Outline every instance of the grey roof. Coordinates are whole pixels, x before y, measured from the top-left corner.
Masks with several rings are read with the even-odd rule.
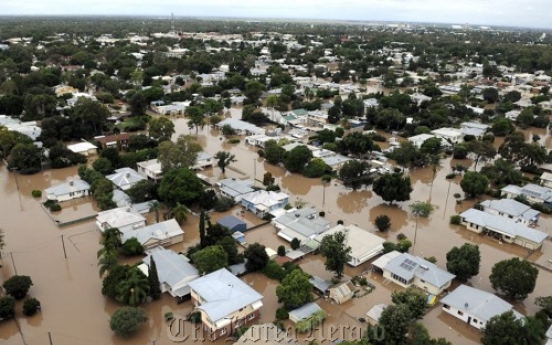
[[[460,285],[460,286],[443,298],[442,298],[440,302],[465,312],[473,316],[479,320],[485,323],[494,316],[499,315],[510,310],[512,310],[517,318],[521,318],[524,317],[513,309],[513,306],[495,295],[466,285]]]
[[[230,178],[219,181],[218,184],[221,190],[228,194],[233,196],[237,196],[252,192],[255,190],[251,186],[253,185],[253,181],[246,180],[246,181],[241,180],[237,179]]]
[[[291,212],[287,212],[274,220],[274,222],[282,225],[306,237],[319,234],[327,230],[328,230],[330,222],[324,218],[318,217],[318,213],[315,209],[309,208],[303,208]]]
[[[540,212],[531,208],[531,207],[527,205],[512,199],[500,199],[498,200],[486,200],[481,202],[481,206],[500,212],[517,217],[521,217],[528,220],[533,220],[539,216]]]
[[[309,280],[309,281],[313,286],[315,288],[320,291],[324,293],[332,286],[332,283],[329,281],[324,280],[321,278],[317,276],[312,276]]]
[[[245,274],[247,271],[245,264],[245,260],[243,263],[233,264],[235,265],[230,265],[228,268],[233,275],[238,276]]]
[[[159,223],[155,223],[147,226],[123,233],[122,236],[122,243],[131,238],[135,238],[143,245],[150,240],[155,240],[162,241],[166,239],[180,234],[184,234],[184,232],[176,221],[175,219],[171,219]]]
[[[217,124],[218,129],[224,127],[222,126],[228,125],[234,129],[240,131],[247,131],[253,133],[263,134],[264,133],[264,129],[247,122],[237,119],[231,118],[227,118]]]
[[[131,205],[132,203],[129,196],[125,193],[122,191],[118,189],[113,189],[113,194],[112,201],[116,203],[118,207],[125,207],[123,206]]]
[[[451,281],[456,276],[442,269],[430,262],[407,253],[402,253],[388,262],[384,269],[394,274],[407,280],[408,281],[415,277],[422,279],[436,287],[442,287]]]
[[[546,337],[549,339],[552,339],[552,324],[548,329],[546,333]],[[548,343],[546,344],[548,345]]]
[[[522,195],[527,195],[536,198],[540,199],[543,201],[548,201],[552,200],[552,189],[534,184],[528,184],[521,188],[521,191]]]
[[[508,193],[516,195],[520,195],[521,193],[521,187],[514,185],[507,185],[507,186],[502,188],[501,191],[502,192]]]
[[[90,185],[86,181],[78,179],[80,180],[73,180],[61,183],[44,190],[47,195],[52,195],[59,196],[68,194],[72,192],[90,190]]]
[[[196,157],[196,162],[204,160],[209,160],[213,158],[214,157],[210,154],[204,151],[200,151],[202,152],[199,152],[197,158]]]
[[[109,180],[115,185],[120,188],[129,187],[142,180],[147,179],[141,175],[135,170],[131,168],[126,167],[124,168],[116,169],[114,174],[108,175],[105,177]]]
[[[204,311],[213,322],[215,322],[255,302],[259,301],[264,297],[252,288],[234,275],[226,269],[223,268],[190,282],[190,286],[201,298],[204,302],[197,308]]]
[[[545,233],[528,227],[522,224],[511,221],[507,218],[491,214],[481,211],[473,209],[469,209],[459,215],[468,222],[505,234],[511,237],[521,237],[536,243],[542,243],[549,235]]]
[[[328,157],[323,157],[321,158],[324,162],[327,165],[331,167],[332,166],[346,162],[352,160],[351,158],[341,155],[337,154],[339,155],[336,155]]]
[[[289,316],[300,321],[308,317],[317,312],[323,310],[316,303],[312,302],[306,304],[299,308],[293,310],[289,312]]]
[[[384,309],[387,308],[388,305],[384,304],[376,304],[378,305],[374,305],[366,314],[368,317],[377,322],[379,322],[379,320]]]
[[[161,283],[165,283],[170,286],[174,286],[184,280],[195,276],[199,276],[199,273],[197,269],[189,263],[186,257],[171,250],[168,250],[162,247],[157,247],[147,252],[148,256],[142,260],[145,264],[149,266],[151,257],[153,257],[157,268],[159,280]]]
[[[230,229],[232,229],[236,226],[239,225],[246,224],[246,223],[239,219],[231,215],[228,215],[218,220],[217,223],[221,225]]]

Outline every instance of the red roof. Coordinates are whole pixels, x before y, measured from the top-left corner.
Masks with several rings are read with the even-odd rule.
[[[106,144],[107,142],[122,141],[127,141],[131,136],[131,134],[127,133],[120,133],[122,134],[115,135],[111,135],[103,137],[97,138],[95,139],[99,142],[103,144]]]

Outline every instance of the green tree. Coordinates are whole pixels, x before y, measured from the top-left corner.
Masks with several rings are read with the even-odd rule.
[[[157,268],[153,256],[150,256],[150,262],[148,268],[148,275],[149,289],[149,293],[152,298],[152,299],[156,300],[160,299],[161,295],[161,287],[158,274]]]
[[[409,307],[403,303],[398,305],[391,305],[386,307],[381,314],[379,321],[379,325],[384,329],[385,339],[386,344],[403,345],[407,344],[407,334],[412,318]]]
[[[170,139],[175,132],[175,127],[173,122],[169,118],[160,116],[150,119],[148,129],[149,136],[159,141],[159,142],[172,140]]]
[[[296,173],[302,173],[305,167],[308,163],[312,157],[312,153],[307,146],[302,145],[294,148],[289,152],[284,162],[284,166],[289,172]]]
[[[303,174],[305,177],[312,178],[322,177],[324,174],[328,172],[328,168],[325,162],[320,158],[315,158],[310,160],[303,170]]]
[[[279,302],[283,303],[286,309],[291,310],[300,307],[306,303],[313,301],[312,286],[309,280],[309,276],[300,269],[294,269],[282,280],[281,284],[277,286],[276,293]]]
[[[416,289],[411,287],[404,290],[397,290],[393,292],[391,296],[393,302],[397,305],[406,305],[412,318],[419,319],[423,318],[425,314],[428,307],[427,302],[427,296],[422,290]]]
[[[540,321],[533,318],[518,319],[513,311],[509,311],[493,317],[486,323],[481,340],[483,345],[499,345],[522,344],[541,344],[546,330],[545,326]],[[536,324],[537,320],[540,324]]]
[[[198,154],[203,150],[196,137],[189,135],[180,135],[175,143],[171,141],[165,141],[159,144],[159,154],[158,159],[164,171],[179,168],[191,168],[196,162]]]
[[[468,150],[473,153],[475,156],[474,172],[476,170],[477,166],[480,161],[487,161],[492,159],[497,155],[497,151],[492,143],[488,141],[474,140],[467,143]]]
[[[99,157],[93,162],[92,167],[103,175],[107,175],[113,173],[114,169],[111,163],[107,158]]]
[[[27,294],[30,288],[33,284],[31,278],[25,275],[14,275],[5,281],[2,285],[4,287],[6,294],[11,296],[17,300],[24,298]]]
[[[225,173],[225,170],[227,166],[231,163],[236,162],[235,155],[228,153],[230,152],[223,151],[219,151],[215,154],[214,158],[217,159],[217,164],[220,169],[221,169],[223,174]]]
[[[251,272],[263,270],[266,266],[269,260],[268,253],[267,255],[265,246],[258,243],[253,243],[247,247],[244,253],[246,260],[245,266],[248,272]]]
[[[514,128],[514,127],[509,119],[503,117],[499,117],[494,120],[491,129],[492,133],[496,136],[505,136],[510,133],[511,133]]]
[[[122,307],[117,309],[109,320],[110,328],[113,331],[119,336],[124,338],[129,337],[133,334],[139,329],[142,324],[146,322],[148,318],[146,313],[144,309],[140,308],[130,307]]]
[[[522,300],[526,298],[534,289],[539,272],[537,268],[533,267],[530,262],[516,258],[512,258],[512,259],[500,261],[493,266],[491,274],[489,278],[494,289],[499,291],[510,298]]]
[[[290,245],[293,251],[294,250],[295,250],[299,248],[301,244],[300,243],[299,239],[297,238],[293,238],[290,244]]]
[[[410,200],[410,194],[412,190],[410,177],[406,177],[399,173],[386,173],[381,176],[374,181],[372,189],[377,194],[385,201],[389,202],[391,204],[395,201],[403,201]]]
[[[410,335],[410,344],[413,345],[451,345],[453,344],[444,338],[439,338],[437,339],[431,338],[425,326],[421,323],[417,322],[411,328],[409,333]]]
[[[107,120],[111,115],[107,107],[97,101],[82,97],[78,99],[72,110],[72,112],[70,116],[76,129],[73,129],[81,133],[83,137],[91,137],[102,133],[103,127],[107,122]]]
[[[141,180],[135,184],[125,192],[130,198],[133,203],[140,203],[148,201],[153,199],[156,197],[158,185],[154,181],[150,180]]]
[[[379,231],[387,231],[391,226],[391,220],[389,216],[385,215],[378,215],[375,220],[375,224]]]
[[[488,87],[484,89],[482,93],[483,94],[483,98],[489,103],[494,103],[498,100],[499,96],[498,89],[493,87]]]
[[[29,144],[23,143],[19,143],[14,146],[11,150],[8,159],[8,169],[13,170],[13,169],[17,170],[22,174],[32,174],[37,172],[41,170],[41,161],[42,153],[40,149],[31,143]]]
[[[177,222],[180,226],[181,225],[187,220],[187,216],[189,212],[189,210],[186,206],[181,204],[178,201],[175,206],[170,210],[170,216],[174,218]]]
[[[126,279],[130,271],[131,267],[127,265],[119,265],[115,264],[114,266],[110,268],[107,274],[104,278],[102,282],[102,294],[107,297],[111,298],[116,299],[117,295],[117,288],[120,282]]]
[[[477,172],[473,171],[467,171],[464,175],[463,179],[461,180],[460,185],[462,189],[468,196],[473,197],[477,197],[482,194],[483,194],[487,191],[489,184],[489,179],[482,173]]]
[[[338,174],[340,179],[343,181],[344,185],[350,187],[354,190],[358,189],[364,185],[368,185],[373,181],[369,173],[369,165],[366,161],[354,160],[346,161],[339,170]]]
[[[424,141],[421,146],[420,149],[421,152],[428,155],[437,155],[441,152],[442,148],[441,142],[441,138],[433,137]]]
[[[156,223],[159,223],[160,219],[160,212],[162,208],[162,204],[155,200],[148,202],[149,210],[149,212],[153,212],[155,215]]]
[[[133,256],[140,255],[144,253],[144,249],[142,245],[137,238],[133,237],[131,237],[124,242],[121,248],[122,254],[126,256]]]
[[[41,303],[35,298],[30,298],[26,300],[25,301],[23,305],[23,311],[24,315],[29,316],[36,314],[36,313],[41,307]]]
[[[192,255],[192,261],[196,266],[200,274],[207,274],[228,266],[228,255],[224,249],[221,245],[213,245],[204,248],[197,252]]]
[[[176,205],[177,202],[181,202],[185,205],[189,205],[197,200],[203,191],[204,187],[201,181],[194,172],[187,168],[178,168],[165,173],[161,181],[158,192],[161,199],[169,205]]]
[[[275,140],[269,140],[265,143],[265,147],[264,150],[266,159],[268,163],[272,164],[276,164],[281,163],[284,159],[286,152],[284,148],[279,145],[278,144]]]
[[[345,265],[349,260],[349,256],[352,250],[350,246],[348,246],[346,232],[337,231],[339,232],[324,236],[320,244],[319,250],[326,260],[325,263],[326,270],[335,272],[336,276],[341,279]]]
[[[117,295],[116,299],[120,302],[133,307],[145,302],[150,292],[150,287],[148,279],[137,267],[132,267],[128,273],[127,278],[119,283],[117,287]]]
[[[266,87],[258,81],[256,80],[251,80],[247,82],[246,87],[244,94],[252,103],[256,103],[259,99]]]
[[[2,296],[4,297],[0,297],[0,319],[11,318],[15,316],[15,307],[16,303],[14,298],[10,296]]]
[[[479,274],[480,262],[481,258],[479,248],[479,246],[466,243],[460,247],[453,247],[446,255],[447,262],[446,265],[448,271],[456,276],[460,281],[465,282],[472,277]]]
[[[99,257],[98,267],[99,265],[100,269],[99,267],[99,274],[101,278],[106,272],[110,272],[112,268],[118,266],[118,257],[117,252],[112,251],[108,251]]]

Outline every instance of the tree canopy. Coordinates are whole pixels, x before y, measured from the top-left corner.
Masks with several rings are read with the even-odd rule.
[[[309,280],[309,276],[300,269],[294,269],[282,280],[281,284],[276,287],[276,294],[278,297],[279,302],[283,302],[285,309],[291,310],[299,307],[313,300],[312,285]]]
[[[175,205],[179,202],[185,205],[190,205],[196,201],[204,190],[204,186],[201,181],[192,170],[185,168],[176,168],[165,173],[160,183],[158,193],[160,198],[169,205]]]
[[[534,290],[539,272],[537,268],[533,267],[530,262],[516,258],[512,258],[512,259],[500,261],[493,266],[491,274],[489,278],[494,289],[499,291],[510,298],[522,300],[524,299]]]
[[[119,336],[125,338],[130,336],[139,330],[140,326],[147,321],[148,317],[144,309],[140,308],[132,307],[121,307],[116,310],[113,314],[109,321],[110,328]]]
[[[401,173],[386,173],[377,178],[373,183],[373,191],[380,196],[383,200],[388,202],[391,204],[395,201],[403,201],[410,200],[410,194],[413,189],[411,185],[410,177],[403,176]]]
[[[325,263],[326,270],[334,271],[338,278],[342,276],[345,265],[349,260],[349,256],[352,250],[347,241],[347,236],[346,232],[338,231],[339,232],[324,236],[320,244],[319,250],[326,260]]]
[[[189,135],[181,135],[177,139],[175,143],[171,141],[165,141],[159,144],[159,154],[158,159],[161,164],[163,171],[179,168],[191,168],[196,162],[198,154],[203,150],[196,137]]]
[[[446,265],[448,271],[456,276],[460,281],[465,282],[472,277],[479,274],[481,255],[480,256],[479,246],[466,243],[459,247],[453,247],[446,255],[447,262]]]

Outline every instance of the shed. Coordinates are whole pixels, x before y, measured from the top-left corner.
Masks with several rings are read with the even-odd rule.
[[[350,300],[354,295],[356,291],[354,285],[350,282],[345,282],[329,289],[329,296],[334,302],[338,304],[342,304]]]
[[[235,231],[232,235],[232,236],[236,242],[237,242],[244,245],[245,243],[246,245],[246,240],[244,234],[240,231]]]
[[[372,307],[366,314],[368,318],[370,323],[373,325],[379,324],[379,320],[383,311],[387,306],[386,304],[377,304]]]
[[[238,231],[242,232],[246,231],[247,227],[246,223],[239,219],[233,216],[229,215],[218,220],[217,223],[221,225],[222,226],[227,227],[231,232],[235,232]]]
[[[328,291],[332,284],[330,281],[323,280],[323,279],[317,276],[312,276],[309,280],[309,282],[313,285],[314,289],[318,291],[320,294],[324,295]]]
[[[299,308],[293,310],[289,312],[289,319],[294,323],[296,323],[300,321],[309,317],[315,313],[322,310],[316,303],[312,302],[306,304]]]

